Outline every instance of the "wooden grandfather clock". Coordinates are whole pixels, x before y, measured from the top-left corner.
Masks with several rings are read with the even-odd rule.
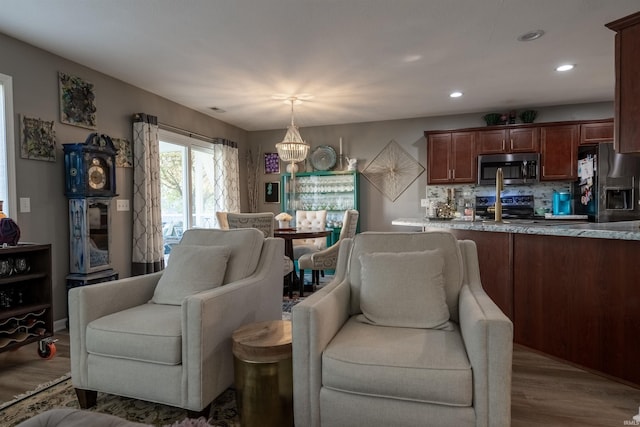
[[[82,143],[63,144],[65,171],[65,194],[69,200],[70,250],[70,273],[67,277],[67,289],[74,287],[118,279],[118,273],[111,267],[111,201],[116,196],[115,161],[116,150],[110,137],[103,134],[93,133]]]

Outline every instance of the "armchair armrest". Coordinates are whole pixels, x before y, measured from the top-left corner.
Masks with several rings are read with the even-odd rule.
[[[153,297],[153,293],[162,273],[162,272],[155,273],[85,286],[69,289],[68,302],[69,311],[68,316],[71,342],[72,376],[74,380],[74,385],[81,387],[86,386],[86,362],[87,354],[85,341],[86,337],[84,332],[90,322],[103,316],[146,303]]]
[[[496,426],[509,425],[511,421],[511,389],[513,338],[513,324],[484,291],[480,279],[475,243],[468,241],[461,241],[460,243],[466,267],[464,284],[460,292],[459,303],[459,315],[461,332],[470,362],[473,370],[474,404],[478,426]]]
[[[318,270],[335,268],[339,252],[341,241],[339,241],[327,249],[312,253],[309,256],[310,260],[301,257],[299,261],[300,268]]]
[[[295,306],[292,311],[294,399],[294,408],[295,424],[303,426],[320,426],[319,394],[322,383],[321,376],[321,360],[324,349],[349,318],[350,310],[350,283],[345,279],[348,255],[351,247],[351,239],[346,239],[341,251],[336,272],[336,279]]]
[[[187,297],[182,305],[182,358],[187,387],[185,407],[197,411],[210,402],[233,383],[233,363],[231,334],[237,329],[245,324],[269,320],[280,320],[282,316],[282,270],[272,266],[281,265],[285,242],[281,239],[267,238],[264,243],[260,260],[255,272],[251,276],[223,286]]]

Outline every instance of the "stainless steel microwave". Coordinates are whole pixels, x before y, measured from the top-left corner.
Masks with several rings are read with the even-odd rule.
[[[515,153],[513,154],[502,154],[482,155],[478,156],[478,185],[495,185],[497,168],[501,168],[503,173],[505,185],[531,184],[539,182],[540,168],[540,153]]]

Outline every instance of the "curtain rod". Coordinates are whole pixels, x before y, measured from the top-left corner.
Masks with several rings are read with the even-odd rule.
[[[206,142],[214,143],[216,139],[208,136],[189,131],[175,126],[162,123],[159,122],[158,125],[160,129],[171,131],[182,134],[186,136],[193,137],[200,139]]]

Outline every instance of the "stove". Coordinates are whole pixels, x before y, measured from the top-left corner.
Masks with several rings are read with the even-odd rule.
[[[502,205],[502,218],[507,219],[534,219],[534,195],[504,195],[500,198]],[[489,212],[488,208],[495,205],[496,196],[476,196],[476,215],[485,218],[494,218],[494,212]]]

